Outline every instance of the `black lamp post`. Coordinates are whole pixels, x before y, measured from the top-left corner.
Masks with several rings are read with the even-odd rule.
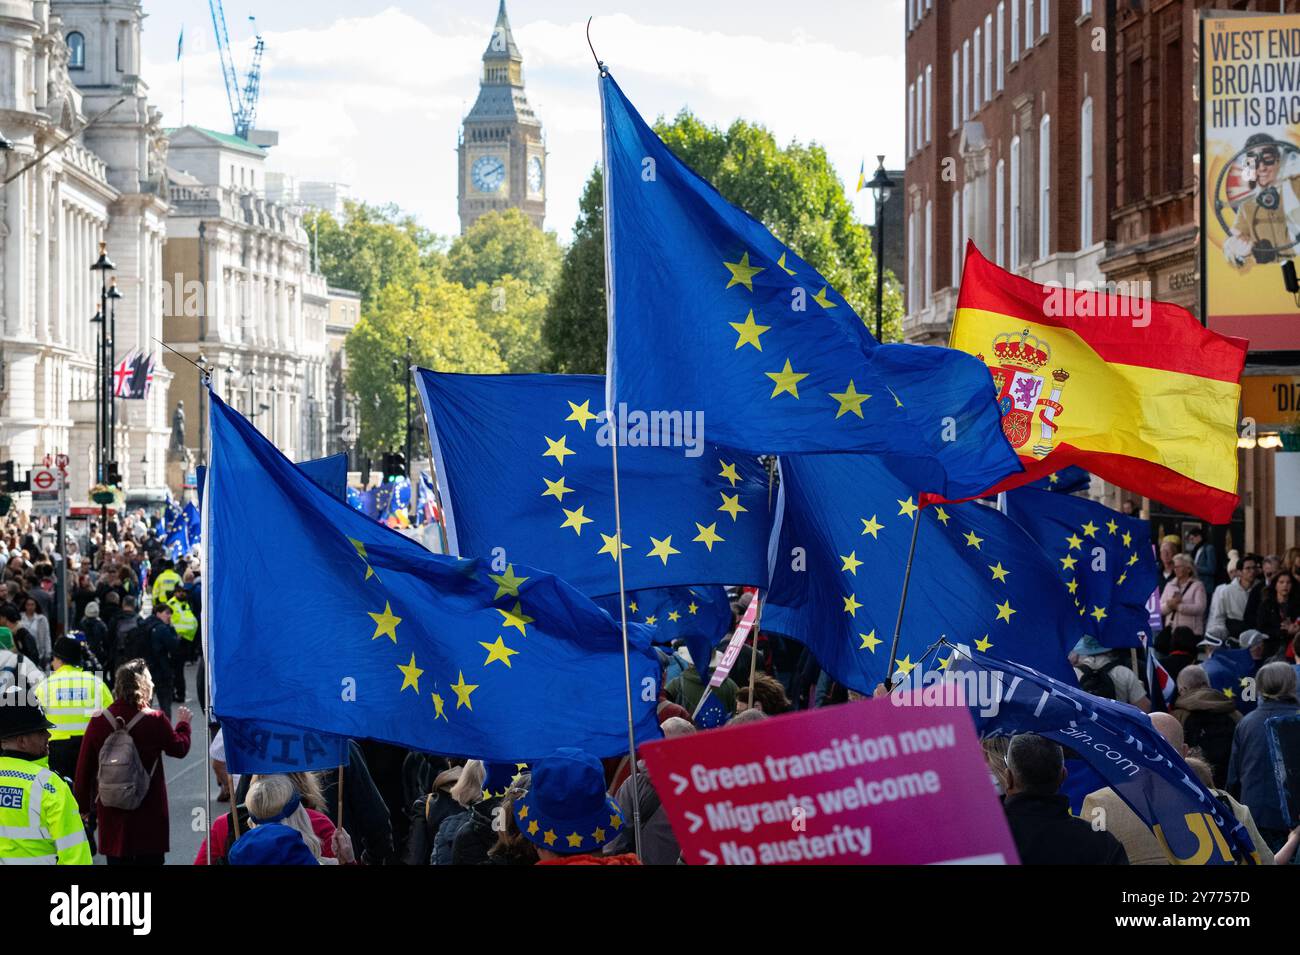
[[[108,333],[109,297],[108,291],[109,283],[108,273],[117,270],[114,264],[107,256],[107,243],[100,241],[99,246],[99,258],[90,268],[100,274],[101,286],[101,301],[98,316],[100,330],[97,358],[97,439],[98,445],[97,480],[104,483],[107,479],[108,447],[107,433],[110,401],[106,400],[112,392],[106,387],[111,375],[111,368],[107,368],[107,354],[106,349]],[[106,505],[102,509],[102,520],[106,520]]]
[[[116,459],[116,371],[115,324],[116,301],[124,297],[117,287],[115,275],[109,281],[106,297],[109,303],[108,346],[108,376],[110,384],[108,393],[109,409],[108,441],[109,459],[111,465]]]
[[[411,404],[412,368],[411,351],[412,339],[408,335],[406,341],[405,366],[405,464],[408,480],[411,473],[412,436]],[[397,359],[392,359],[393,372],[396,373],[400,365]]]
[[[888,175],[883,164],[884,155],[877,155],[878,166],[871,181],[868,185],[875,198],[876,238],[876,295],[875,299],[876,315],[876,341],[882,340],[884,251],[884,208],[895,185]]]

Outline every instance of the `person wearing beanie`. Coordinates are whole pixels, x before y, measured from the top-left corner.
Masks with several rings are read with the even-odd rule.
[[[75,777],[78,757],[85,732],[92,717],[113,704],[113,693],[95,673],[84,670],[85,648],[71,636],[61,636],[54,642],[52,662],[53,672],[36,690],[37,697],[53,727],[50,736],[50,769],[71,780]]]
[[[606,793],[604,775],[600,760],[580,749],[565,747],[556,750],[533,765],[529,791],[513,801],[512,811],[521,834],[535,845],[540,865],[641,865],[633,853],[602,856],[599,851],[625,828],[623,814],[617,803]]]
[[[100,606],[98,601],[92,599],[86,603],[83,613],[77,627],[85,636],[85,643],[91,655],[102,667],[111,672],[111,667],[108,666],[109,659],[108,627],[100,617]]]

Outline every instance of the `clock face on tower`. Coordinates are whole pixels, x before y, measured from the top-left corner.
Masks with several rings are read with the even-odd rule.
[[[471,168],[471,176],[473,185],[478,191],[487,193],[496,192],[504,182],[506,173],[505,165],[501,159],[495,156],[484,156],[476,159]]]
[[[530,158],[528,165],[528,184],[530,192],[534,194],[541,194],[543,186],[543,167],[540,157],[535,156]]]

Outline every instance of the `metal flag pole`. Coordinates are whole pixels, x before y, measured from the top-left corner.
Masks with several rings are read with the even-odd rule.
[[[748,699],[750,708],[755,708],[756,704],[755,698],[756,664],[758,652],[758,638],[761,627],[761,618],[763,606],[763,592],[760,588],[755,595],[758,605],[751,647],[751,661],[748,688]],[[767,465],[768,481],[768,512],[770,517],[772,509],[772,497],[775,467],[775,458],[770,458]]]
[[[202,432],[201,449],[203,460],[208,467],[207,492],[201,499],[201,519],[200,578],[201,586],[210,599],[212,592],[210,577],[210,540],[208,503],[212,489],[209,452],[207,446],[211,429],[205,427]],[[213,708],[211,656],[209,651],[210,639],[209,621],[213,610],[209,599],[203,602],[200,637],[204,668],[204,698],[206,705],[204,716],[205,742],[206,746],[205,761],[210,758],[212,739],[211,731]],[[212,773],[210,765],[205,773],[205,819],[207,823],[207,865],[212,865]],[[233,836],[238,834],[237,797],[234,786],[230,784],[232,808]],[[205,367],[199,367],[200,381],[205,391],[211,387],[211,374]],[[212,403],[209,399],[205,413],[211,415]]]
[[[917,542],[920,523],[923,510],[919,509],[914,516],[914,524],[910,542],[898,612],[892,642],[889,663],[884,682],[888,690],[892,690],[894,686],[893,677],[897,656],[906,601]]]
[[[615,523],[615,546],[624,666],[632,808],[634,843],[634,851],[639,859],[642,855],[642,837],[631,678],[626,593],[624,571],[618,455],[619,436],[616,428],[611,442]],[[608,156],[608,138],[605,123],[604,85],[601,81],[608,73],[595,52],[590,39],[590,16],[587,23],[587,39],[598,69],[598,86],[601,104],[602,134],[603,226],[606,306],[609,341],[612,345],[615,315],[611,247],[609,222],[610,206],[610,182]],[[612,367],[608,368],[606,414],[611,416]]]

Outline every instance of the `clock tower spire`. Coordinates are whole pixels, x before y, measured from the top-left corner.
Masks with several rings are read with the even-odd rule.
[[[458,147],[458,205],[462,233],[484,213],[513,207],[520,209],[541,229],[545,215],[545,175],[546,155],[541,123],[528,104],[524,88],[522,55],[514,39],[506,11],[505,0],[500,0],[496,23],[483,56],[479,95],[463,122]]]

